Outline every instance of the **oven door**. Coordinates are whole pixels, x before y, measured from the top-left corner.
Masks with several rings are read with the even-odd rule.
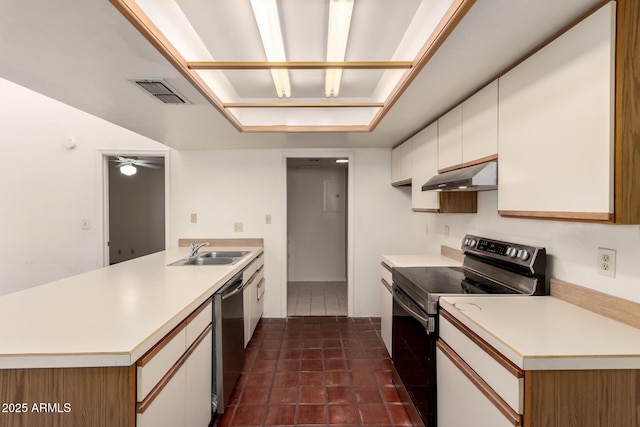
[[[435,364],[437,335],[432,331],[435,327],[435,317],[430,316],[411,300],[409,296],[400,289],[394,286],[393,292],[392,357],[395,367],[418,411],[426,427],[436,427],[436,373]]]

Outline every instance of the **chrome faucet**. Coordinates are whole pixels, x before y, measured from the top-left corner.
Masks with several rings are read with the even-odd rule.
[[[190,260],[194,259],[198,256],[198,252],[201,247],[205,246],[209,246],[209,242],[198,243],[192,242],[189,247],[189,253],[188,260]]]

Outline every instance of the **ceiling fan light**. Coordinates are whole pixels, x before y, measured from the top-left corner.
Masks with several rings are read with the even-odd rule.
[[[346,53],[346,48],[350,29],[354,0],[330,0],[327,48],[327,62],[344,62]],[[325,83],[325,95],[328,97],[337,97],[339,91],[342,73],[342,69],[327,69]]]
[[[276,0],[251,0],[251,5],[258,28],[266,57],[268,62],[286,62],[286,58],[278,10]],[[271,73],[278,97],[290,97],[291,91],[289,76],[287,69],[271,69]]]
[[[120,172],[125,175],[127,176],[131,176],[136,174],[137,172],[137,168],[131,164],[126,164],[120,167]]]

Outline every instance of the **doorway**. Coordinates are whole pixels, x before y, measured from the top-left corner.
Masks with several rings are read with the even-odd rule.
[[[348,165],[346,158],[287,158],[287,299],[287,316],[347,316],[348,312],[348,237]]]
[[[108,265],[114,264],[164,250],[166,238],[165,157],[155,156],[133,156],[128,154],[120,156],[115,155],[105,156],[107,165],[106,212],[106,235],[108,259]]]

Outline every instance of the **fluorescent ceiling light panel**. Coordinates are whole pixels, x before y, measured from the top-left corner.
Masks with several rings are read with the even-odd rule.
[[[251,4],[252,8],[260,34],[266,57],[268,62],[286,62],[286,58],[277,5],[276,0],[251,0]],[[278,97],[290,97],[291,91],[288,70],[284,69],[270,69]]]
[[[330,0],[329,20],[327,50],[327,62],[344,62],[352,15],[354,0]],[[339,90],[342,72],[342,69],[327,69],[325,84],[325,93],[326,97],[337,97]]]

